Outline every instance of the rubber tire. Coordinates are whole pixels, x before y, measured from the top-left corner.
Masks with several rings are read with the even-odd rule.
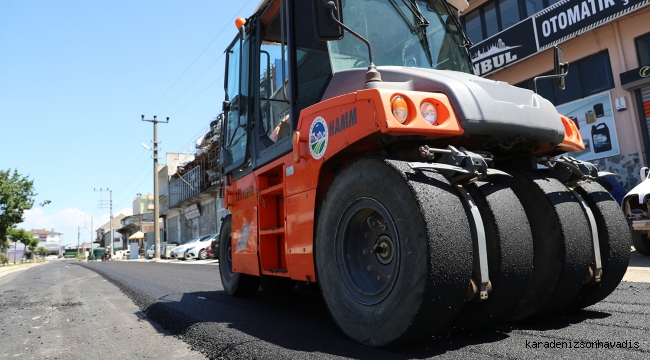
[[[595,182],[587,182],[577,187],[576,190],[584,200],[591,210],[596,222],[600,248],[602,270],[601,281],[595,284],[590,283],[583,285],[582,289],[566,310],[572,310],[581,309],[594,304],[604,299],[614,291],[621,281],[626,272],[629,263],[630,247],[629,241],[630,237],[630,230],[624,215],[617,203],[610,193],[599,184]]]
[[[200,249],[198,256],[196,257],[200,260],[205,260],[207,258],[206,253],[206,252],[203,248],[201,251]]]
[[[650,239],[647,234],[637,231],[632,230],[631,239],[632,237],[632,244],[637,252],[645,256],[650,256]]]
[[[513,177],[512,188],[523,206],[529,221],[533,236],[534,257],[532,274],[524,295],[519,303],[504,320],[509,321],[517,321],[531,316],[538,317],[558,312],[568,305],[576,296],[581,289],[584,280],[587,276],[592,260],[591,230],[581,205],[572,193],[559,180],[545,177],[543,172],[522,169],[505,169]]]
[[[232,222],[231,214],[222,221],[220,244],[220,260],[219,267],[222,284],[226,293],[233,296],[250,296],[256,293],[260,285],[260,277],[247,274],[235,273],[232,270],[232,254],[230,254],[232,247],[232,238],[231,236]]]
[[[479,209],[485,230],[488,260],[489,278],[493,289],[486,301],[466,303],[452,327],[454,332],[469,328],[474,329],[486,326],[497,322],[509,314],[512,309],[517,305],[523,296],[533,270],[533,239],[529,223],[523,207],[512,190],[512,176],[505,174],[488,175],[483,181],[478,181],[474,184],[466,187]],[[475,245],[475,259],[477,250]]]
[[[472,245],[469,224],[463,205],[448,181],[437,172],[414,171],[405,162],[374,157],[368,157],[356,160],[346,165],[336,176],[327,190],[318,216],[315,246],[315,260],[318,279],[324,299],[333,318],[344,333],[354,340],[363,344],[382,347],[421,340],[442,332],[449,326],[463,305],[472,271]],[[363,198],[371,198],[381,203],[388,212],[396,228],[398,254],[392,261],[399,261],[399,267],[392,290],[384,299],[373,305],[363,304],[355,299],[346,288],[337,261],[336,243],[341,231],[339,224],[348,206]]]
[[[290,278],[274,276],[267,276],[263,275],[261,278],[261,282],[260,286],[265,293],[278,294],[285,294],[291,292],[295,288],[296,284],[296,280]]]

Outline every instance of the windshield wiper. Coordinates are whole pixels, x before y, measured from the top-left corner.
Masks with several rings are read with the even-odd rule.
[[[430,24],[423,14],[421,12],[417,4],[416,0],[402,0],[402,1],[415,17],[420,30],[417,34],[419,38],[422,45],[425,49],[430,66],[433,67],[434,65],[430,45],[428,40],[427,31],[427,26]]]
[[[449,16],[452,17],[454,22],[457,27],[458,30],[461,34],[463,38],[464,44],[463,42],[462,46],[468,49],[473,46],[473,44],[471,40],[467,35],[464,30],[461,24],[457,15],[457,10],[450,5],[447,1],[448,0],[441,0],[443,4],[449,13]]]

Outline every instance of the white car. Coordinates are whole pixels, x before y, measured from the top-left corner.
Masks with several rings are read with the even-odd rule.
[[[56,255],[49,255],[44,258],[48,260],[53,260],[58,259],[58,256]]]
[[[154,245],[150,245],[150,246],[147,250],[147,258],[151,258],[150,259],[154,257]]]
[[[209,235],[204,235],[197,238],[191,240],[181,245],[176,247],[172,250],[170,255],[171,259],[186,259],[186,253],[188,249],[194,247],[194,245],[202,240],[208,239],[214,235],[208,234]]]
[[[185,253],[185,259],[192,259],[196,258],[201,260],[205,260],[208,256],[207,257],[208,252],[207,248],[211,247],[212,241],[218,234],[213,234],[209,236],[204,238],[199,241],[194,243],[194,246],[188,247]]]
[[[625,213],[632,231],[632,244],[638,253],[650,257],[650,170],[646,167],[642,167],[640,176],[643,181],[626,194],[622,204],[623,213]]]

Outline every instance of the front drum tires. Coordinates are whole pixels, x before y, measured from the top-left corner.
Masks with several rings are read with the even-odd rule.
[[[356,341],[373,346],[386,346],[401,342],[415,341],[441,333],[449,326],[463,305],[472,271],[472,240],[469,223],[461,201],[445,178],[436,172],[412,170],[405,162],[375,158],[363,158],[352,162],[339,172],[328,188],[318,216],[315,255],[317,274],[324,298],[331,314],[344,333]]]
[[[231,234],[232,224],[231,216],[227,216],[223,221],[220,234],[220,242],[219,267],[222,284],[226,293],[235,296],[249,296],[254,294],[258,289],[260,285],[260,278],[252,275],[236,273],[232,272],[232,238]]]

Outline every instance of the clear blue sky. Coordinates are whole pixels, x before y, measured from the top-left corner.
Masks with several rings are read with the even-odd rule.
[[[0,169],[14,169],[34,180],[37,196],[34,208],[20,227],[53,229],[64,234],[64,243],[77,243],[77,226],[82,226],[82,240],[89,238],[90,232],[84,229],[84,214],[93,214],[96,228],[108,221],[108,209],[98,209],[98,200],[108,200],[108,193],[95,192],[92,188],[109,188],[113,190],[114,212],[131,208],[136,193],[153,193],[151,152],[145,150],[140,143],[151,146],[153,135],[152,124],[140,121],[141,113],[146,119],[170,117],[169,124],[158,124],[162,164],[167,152],[178,152],[194,139],[220,111],[223,98],[224,49],[236,35],[234,18],[250,16],[261,0],[224,1],[220,0],[173,1],[169,0],[108,1],[66,0],[57,1],[1,0],[0,6]],[[38,204],[47,198],[52,203],[41,208]]]

